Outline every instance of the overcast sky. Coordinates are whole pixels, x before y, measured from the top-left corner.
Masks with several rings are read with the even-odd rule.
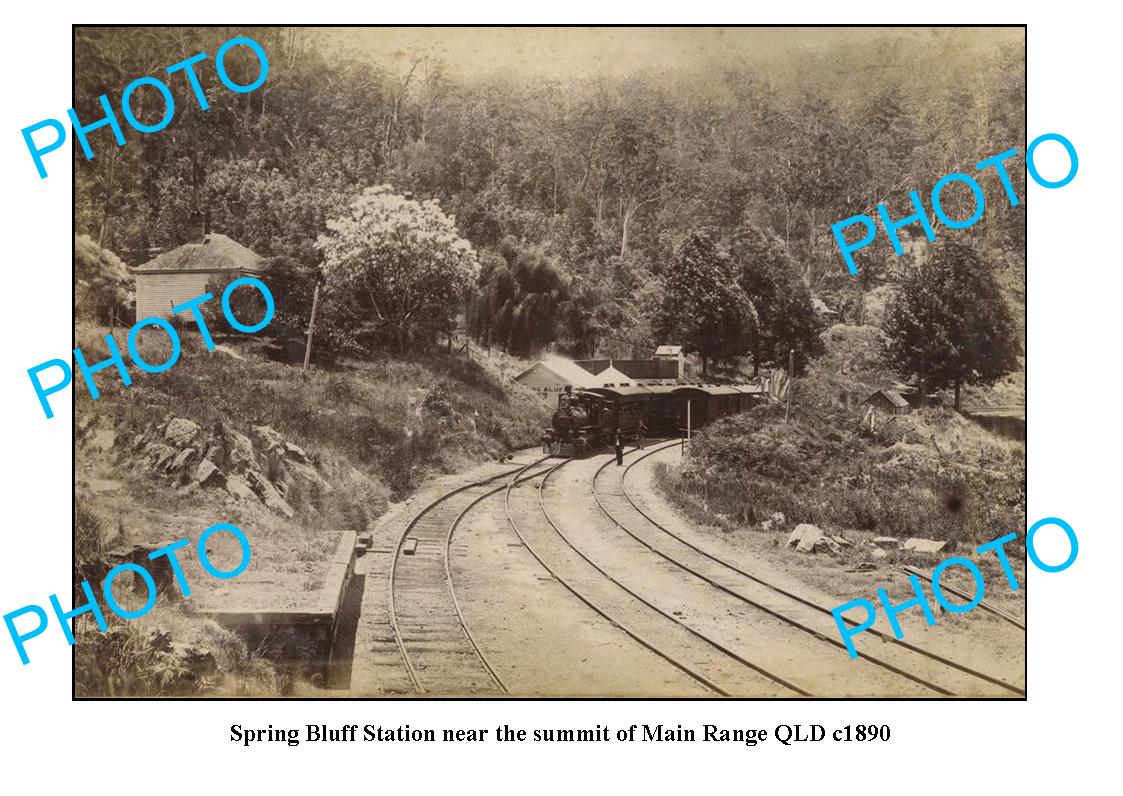
[[[430,48],[443,57],[451,73],[462,77],[472,74],[515,74],[539,78],[571,78],[597,74],[618,76],[654,69],[682,69],[740,56],[769,58],[810,48],[887,36],[899,37],[920,43],[940,34],[925,28],[656,28],[359,28],[324,30],[325,36],[341,45],[359,50],[378,62],[393,62],[395,55],[417,48]],[[989,45],[1023,39],[1022,28],[976,29],[972,40]]]

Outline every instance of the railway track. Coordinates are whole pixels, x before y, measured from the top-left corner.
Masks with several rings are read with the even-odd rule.
[[[711,553],[672,531],[642,508],[626,488],[627,476],[634,466],[645,459],[675,445],[678,441],[652,449],[634,459],[621,473],[616,494],[598,491],[596,483],[613,460],[608,461],[595,471],[591,487],[595,501],[605,516],[623,532],[664,561],[720,591],[757,609],[845,653],[845,644],[836,638],[837,630],[830,608],[803,597]],[[885,643],[876,654],[862,652],[862,659],[944,696],[979,695],[981,689],[996,687],[1011,694],[1025,697],[1025,690],[1000,679],[875,629],[870,629],[870,633]],[[853,667],[854,663],[847,657],[842,663]]]
[[[410,520],[398,540],[389,573],[389,610],[391,630],[415,692],[466,695],[504,694],[507,689],[464,621],[449,566],[450,551],[453,535],[467,513],[484,500],[521,481],[537,476],[546,456],[514,472],[508,471],[464,485],[435,499]],[[496,486],[494,482],[508,478],[508,482]]]
[[[551,476],[573,460],[567,459],[545,470],[536,488],[537,511],[546,521],[546,525],[516,521],[510,498],[517,484],[514,480],[506,487],[505,506],[512,529],[539,564],[580,601],[642,646],[688,676],[711,693],[722,696],[741,694],[783,696],[811,694],[778,674],[759,665],[738,652],[698,631],[680,618],[656,605],[600,567],[574,544],[546,506],[543,493]]]

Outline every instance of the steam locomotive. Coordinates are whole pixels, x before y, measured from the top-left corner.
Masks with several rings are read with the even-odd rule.
[[[749,408],[764,398],[763,388],[754,384],[730,385],[627,385],[592,388],[561,393],[549,427],[542,433],[543,454],[567,457],[579,457],[601,446],[611,444],[617,431],[629,442],[637,438],[641,420],[651,436],[677,436],[688,428],[697,428],[717,418]]]

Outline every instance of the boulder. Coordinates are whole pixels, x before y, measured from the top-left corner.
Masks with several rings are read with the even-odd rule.
[[[274,511],[278,512],[291,519],[295,513],[291,506],[283,499],[275,487],[260,472],[251,470],[245,474],[245,481],[265,506]]]
[[[310,458],[304,450],[295,444],[286,442],[285,445],[285,453],[286,457],[295,461],[305,464],[310,464]]]
[[[905,540],[902,545],[902,549],[912,551],[927,553],[939,553],[947,546],[948,542],[914,537]]]
[[[253,438],[260,450],[268,452],[278,447],[282,453],[285,448],[285,441],[281,435],[274,429],[270,426],[267,425],[263,426],[253,426],[251,430]]]
[[[231,475],[226,478],[225,488],[227,492],[236,499],[257,502],[259,499],[247,481],[242,477],[238,475]]]
[[[117,438],[116,432],[110,428],[102,428],[95,433],[91,445],[96,451],[107,452],[116,446]]]
[[[871,541],[872,544],[882,548],[889,547],[896,548],[899,544],[899,540],[895,537],[882,536],[880,537],[874,537]]]
[[[176,449],[164,444],[158,443],[149,443],[145,448],[142,455],[145,465],[154,470],[159,471],[163,471],[166,466],[173,459],[177,452]]]
[[[203,459],[197,466],[194,477],[194,482],[204,487],[225,487],[226,482],[226,478],[224,474],[213,462],[208,459]]]
[[[180,451],[174,458],[168,467],[169,472],[176,473],[181,472],[187,467],[189,462],[194,456],[196,452],[194,448],[189,447]]]
[[[804,523],[796,526],[788,538],[786,545],[790,547],[794,546],[798,552],[809,553],[824,549],[838,552],[838,545],[832,541],[816,526]]]
[[[244,472],[251,469],[256,469],[258,464],[254,449],[251,441],[247,436],[228,428],[224,430],[223,436],[225,451],[225,464],[228,470],[236,472]]]
[[[163,434],[164,440],[177,448],[184,448],[192,442],[200,431],[199,425],[189,420],[181,418],[173,418],[168,422]]]
[[[886,550],[880,548],[876,548],[871,551],[870,556],[874,559],[885,559],[889,556]]]

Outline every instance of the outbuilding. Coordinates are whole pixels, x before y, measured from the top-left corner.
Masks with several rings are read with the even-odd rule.
[[[552,403],[553,397],[569,388],[575,390],[595,386],[599,383],[592,373],[568,359],[557,357],[537,362],[514,378],[515,381],[529,388],[546,401]]]
[[[893,415],[901,415],[908,414],[911,408],[907,400],[896,391],[889,389],[881,389],[874,393],[865,400],[866,404],[883,413]]]
[[[163,253],[146,263],[133,269],[136,280],[136,319],[170,316],[172,307],[200,296],[223,282],[245,276],[260,276],[265,269],[264,260],[248,248],[221,234],[204,234],[198,242],[188,243]]]

